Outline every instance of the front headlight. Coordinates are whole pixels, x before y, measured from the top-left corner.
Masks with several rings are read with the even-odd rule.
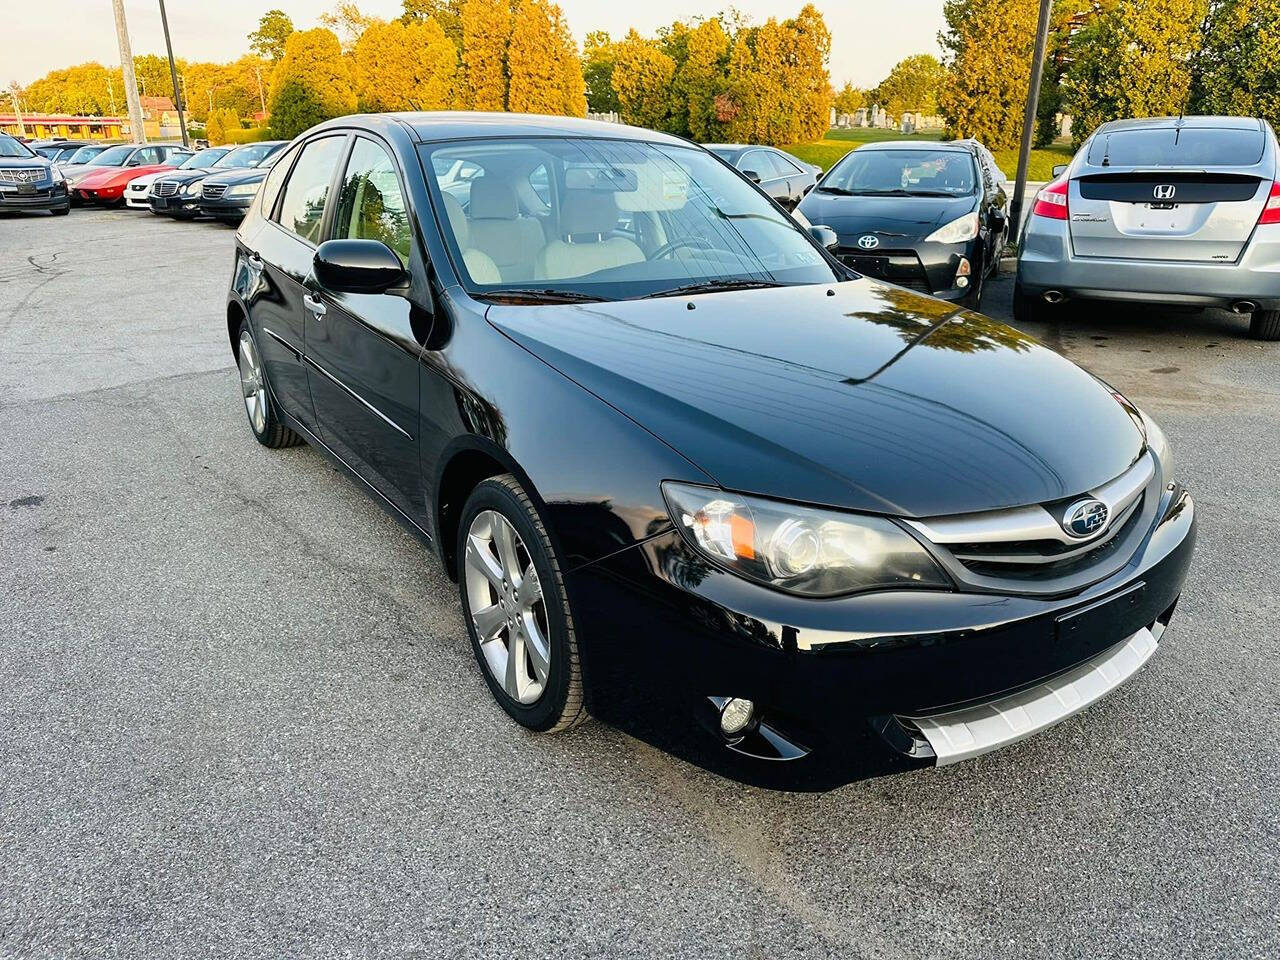
[[[50,178],[53,183],[63,182],[65,178],[61,171],[56,166],[50,166]]]
[[[182,189],[182,194],[185,196],[192,197],[197,196],[200,194],[202,187],[202,182],[198,180],[187,184]]]
[[[1156,422],[1144,411],[1137,409],[1141,418],[1148,448],[1159,462],[1162,473],[1163,479],[1166,484],[1174,480],[1174,459],[1171,447],[1165,434]]]
[[[944,225],[925,238],[925,242],[934,242],[950,244],[965,242],[977,236],[979,225],[979,217],[976,211],[964,215]]]
[[[691,544],[713,561],[749,579],[799,595],[825,597],[869,590],[919,587],[948,588],[951,584],[921,544],[891,521],[880,517],[836,512],[750,497],[707,487],[666,481],[661,485],[672,519]]]
[[[259,186],[257,183],[248,183],[231,186],[227,191],[225,195],[229,197],[251,197],[255,196]]]

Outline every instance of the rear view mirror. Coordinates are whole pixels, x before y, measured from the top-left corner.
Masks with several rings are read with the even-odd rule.
[[[760,184],[761,180],[760,176],[756,171],[750,170],[743,170],[742,174],[754,183]]]
[[[826,225],[812,225],[807,229],[808,234],[821,246],[829,251],[833,252],[839,247],[839,238],[835,231],[830,227]]]
[[[1052,175],[1055,179],[1066,172],[1068,168],[1069,164],[1059,164],[1052,167]]]
[[[319,283],[328,290],[338,292],[375,294],[384,292],[403,281],[405,273],[401,260],[390,248],[380,241],[365,239],[334,239],[322,243],[316,252],[313,261],[314,274]]]

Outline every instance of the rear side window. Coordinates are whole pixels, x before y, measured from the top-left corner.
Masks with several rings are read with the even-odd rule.
[[[266,177],[261,192],[261,208],[264,215],[270,217],[271,213],[274,208],[281,186],[298,152],[299,147],[294,147],[286,152],[279,156]]]
[[[1088,161],[1091,165],[1128,166],[1245,166],[1259,163],[1265,148],[1262,131],[1255,129],[1163,127],[1159,128],[1122,130],[1097,135],[1090,146]]]
[[[772,157],[780,172],[780,175],[784,175],[788,176],[803,172],[799,166],[789,157],[782,153],[774,153]]]
[[[284,188],[284,194],[277,220],[281,226],[314,245],[319,243],[322,221],[335,169],[346,140],[345,134],[310,141],[304,146]]]

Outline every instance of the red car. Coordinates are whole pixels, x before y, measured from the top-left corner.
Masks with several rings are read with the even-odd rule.
[[[71,190],[73,201],[81,203],[116,204],[122,202],[125,188],[130,181],[145,174],[163,172],[174,169],[192,154],[179,146],[164,144],[143,146],[123,145],[124,150],[114,147],[103,153],[102,158],[120,151],[122,155],[109,164],[96,163],[72,179]]]

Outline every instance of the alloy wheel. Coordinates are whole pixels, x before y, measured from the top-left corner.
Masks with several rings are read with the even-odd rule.
[[[267,402],[265,380],[253,340],[247,330],[241,333],[239,355],[239,370],[244,401],[249,420],[255,432],[260,435],[266,431]]]
[[[478,514],[470,525],[465,542],[464,574],[471,619],[487,669],[509,697],[524,706],[536,702],[545,691],[550,669],[549,629],[541,583],[527,548],[513,525],[497,511],[487,510]]]

